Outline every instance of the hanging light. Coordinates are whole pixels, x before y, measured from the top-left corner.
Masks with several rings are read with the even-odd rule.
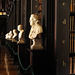
[[[2,15],[7,15],[6,11],[5,13],[4,11]]]
[[[0,12],[0,15],[2,15],[2,12]]]

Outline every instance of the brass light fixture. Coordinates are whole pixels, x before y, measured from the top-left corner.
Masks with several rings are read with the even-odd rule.
[[[7,15],[6,12],[3,12],[2,15]]]
[[[7,15],[7,13],[5,12],[0,12],[0,15]]]
[[[0,15],[2,15],[2,12],[0,12]]]

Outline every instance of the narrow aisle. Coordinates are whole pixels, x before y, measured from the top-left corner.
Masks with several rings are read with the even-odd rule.
[[[4,46],[2,46],[1,49],[1,56],[0,61],[1,59],[0,70],[0,75],[18,75],[18,71],[19,71],[17,67],[18,66],[13,65],[13,58],[10,58],[10,54],[8,52],[6,47]]]

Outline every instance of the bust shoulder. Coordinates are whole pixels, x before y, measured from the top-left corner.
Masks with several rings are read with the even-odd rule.
[[[38,24],[36,28],[36,33],[38,34],[43,33],[43,29],[41,25]]]
[[[21,30],[20,33],[23,33],[24,31],[25,30]]]

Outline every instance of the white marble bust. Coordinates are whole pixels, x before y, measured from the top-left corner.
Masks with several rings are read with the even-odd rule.
[[[8,36],[9,40],[12,40],[13,34],[13,33],[14,32],[10,31]]]
[[[13,33],[12,42],[17,42],[17,37],[18,33],[17,35],[17,30],[15,29],[13,29]]]
[[[31,14],[30,18],[30,22],[29,20],[31,26],[30,33],[29,32],[29,37],[33,42],[33,43],[30,48],[32,49],[30,50],[39,50],[43,49],[42,42],[41,32],[42,33],[43,33],[43,29],[41,24],[40,23],[37,15],[33,14]]]
[[[5,40],[6,38],[8,41],[9,37],[9,33],[8,32],[5,36]]]
[[[24,44],[25,43],[24,34],[23,26],[22,25],[18,25],[17,29],[18,29],[19,32],[18,37],[18,42],[16,43],[20,44]]]

